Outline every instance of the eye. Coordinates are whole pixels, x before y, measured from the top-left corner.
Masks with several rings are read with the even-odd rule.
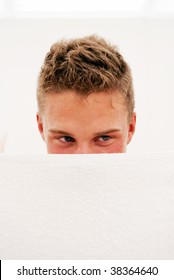
[[[98,136],[98,140],[102,142],[106,142],[110,140],[112,137],[107,135],[103,135],[99,137]]]
[[[60,141],[68,143],[71,142],[75,142],[75,139],[73,137],[69,136],[62,136],[58,138]]]

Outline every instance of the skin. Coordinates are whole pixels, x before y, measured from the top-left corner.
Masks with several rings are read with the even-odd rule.
[[[135,131],[136,115],[134,112],[128,119],[128,111],[123,99],[118,92],[116,92],[109,94],[105,92],[93,93],[86,97],[85,98],[80,96],[72,90],[53,94],[46,97],[45,103],[43,111],[37,114],[37,118],[38,128],[42,137],[46,144],[48,154],[85,154],[108,153],[125,153],[127,145],[130,142]]]

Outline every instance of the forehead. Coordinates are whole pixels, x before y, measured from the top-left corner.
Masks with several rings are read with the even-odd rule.
[[[42,119],[46,129],[57,129],[61,130],[75,133],[83,135],[95,133],[101,131],[105,131],[112,128],[122,130],[127,126],[128,114],[127,108],[119,94],[108,94],[104,92],[97,93],[93,93],[87,96],[88,97],[83,97],[72,91],[66,92],[58,94],[54,93],[52,95],[48,96],[45,105],[44,113],[42,115]]]
[[[63,113],[70,111],[76,111],[80,112],[81,111],[85,112],[86,111],[90,111],[94,110],[95,112],[98,110],[104,113],[106,111],[118,110],[121,109],[127,112],[127,108],[125,102],[125,101],[119,92],[95,92],[90,94],[86,96],[81,95],[72,90],[68,90],[63,92],[58,93],[54,93],[54,92],[50,94],[45,97],[44,104],[43,113],[52,113],[53,111],[62,112],[63,110]]]

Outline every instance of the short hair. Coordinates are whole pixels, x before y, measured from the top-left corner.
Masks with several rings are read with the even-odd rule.
[[[38,80],[37,94],[38,108],[41,111],[44,105],[45,97],[50,94],[57,93],[67,90],[73,90],[82,96],[87,96],[91,93],[104,91],[108,92],[117,90],[123,97],[126,103],[129,114],[133,113],[134,107],[134,94],[131,70],[121,54],[119,52],[116,46],[112,45],[96,35],[92,35],[81,38],[62,40],[52,45],[49,52],[46,55]]]

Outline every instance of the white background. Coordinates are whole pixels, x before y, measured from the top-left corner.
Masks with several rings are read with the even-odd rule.
[[[35,114],[37,110],[36,101],[36,86],[38,74],[46,53],[54,42],[60,39],[65,38],[79,37],[95,33],[105,38],[119,47],[120,51],[131,66],[133,76],[136,99],[137,125],[136,133],[132,142],[128,147],[128,152],[151,152],[173,150],[174,136],[174,130],[173,126],[174,116],[174,85],[173,81],[174,77],[174,17],[169,12],[173,10],[166,4],[166,14],[160,14],[160,6],[163,11],[162,1],[151,1],[154,2],[159,2],[159,13],[154,14],[149,11],[144,14],[135,11],[136,9],[129,7],[130,11],[126,16],[118,13],[112,14],[108,7],[106,14],[101,4],[101,15],[98,10],[95,4],[92,12],[80,17],[80,12],[77,16],[58,14],[50,15],[46,13],[46,8],[40,6],[40,10],[44,10],[44,14],[40,13],[27,14],[25,9],[20,7],[15,11],[14,7],[10,10],[10,6],[6,6],[8,13],[0,18],[0,131],[0,142],[3,135],[6,134],[6,140],[4,152],[15,154],[42,154],[46,153],[45,146],[37,130]],[[70,9],[66,11],[70,14]],[[88,9],[92,4],[89,3]]]

